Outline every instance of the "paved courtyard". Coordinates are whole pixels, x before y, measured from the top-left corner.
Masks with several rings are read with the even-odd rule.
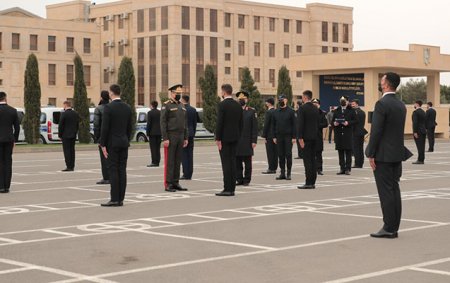
[[[14,171],[12,193],[0,196],[0,282],[246,282],[450,282],[450,141],[438,141],[435,152],[426,156],[425,165],[411,165],[413,159],[405,163],[401,185],[403,201],[403,218],[398,239],[373,239],[368,234],[377,231],[382,225],[381,212],[373,176],[367,162],[364,169],[354,170],[351,176],[337,176],[338,166],[337,155],[332,145],[326,144],[324,176],[319,176],[316,190],[299,190],[295,188],[305,180],[302,160],[294,160],[293,181],[275,181],[275,176],[259,174],[266,168],[264,144],[259,143],[254,160],[253,179],[250,187],[238,187],[235,198],[220,198],[213,195],[222,189],[222,176],[220,162],[216,148],[211,146],[196,147],[194,180],[181,183],[190,191],[179,193],[167,193],[163,191],[163,168],[146,168],[149,161],[149,149],[130,149],[128,173],[128,188],[124,207],[103,209],[99,204],[109,199],[109,186],[94,185],[100,178],[98,151],[77,152],[76,172],[63,174],[59,171],[65,167],[61,152],[41,153],[18,153],[14,155]],[[416,154],[415,147],[410,140],[407,146]]]

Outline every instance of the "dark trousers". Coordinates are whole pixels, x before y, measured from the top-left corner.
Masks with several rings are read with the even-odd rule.
[[[272,138],[268,138],[265,146],[266,147],[266,151],[268,162],[268,170],[272,171],[276,171],[278,167],[278,160],[277,145],[274,143]]]
[[[69,169],[74,169],[75,167],[75,143],[76,139],[62,139],[62,143],[64,155],[66,166]]]
[[[287,173],[290,174],[291,173],[292,163],[292,148],[293,146],[292,141],[292,137],[290,136],[279,136],[281,137],[277,137],[277,145],[279,160],[279,165],[281,172],[281,174],[285,174],[286,166],[287,168]]]
[[[432,127],[427,129],[427,134],[429,145],[428,150],[430,151],[434,151],[435,137],[435,127]]]
[[[328,128],[328,141],[330,144],[332,140],[333,128],[334,127],[330,126]]]
[[[376,169],[374,173],[376,183],[383,215],[384,226],[384,230],[392,233],[398,231],[400,224],[402,209],[401,196],[399,184],[400,178],[402,174],[402,166],[401,162],[395,163],[376,162]]]
[[[350,150],[338,150],[339,158],[339,163],[341,172],[342,171],[351,171],[352,155],[352,151]]]
[[[194,141],[194,137],[189,137],[188,142],[187,148],[183,148],[182,162],[183,170],[183,176],[189,179],[191,179],[193,174],[194,165],[193,164]]]
[[[183,147],[184,141],[184,133],[169,133],[168,136],[169,142],[168,153],[166,163],[166,182],[167,186],[179,184],[180,173],[180,169],[182,158]]]
[[[363,167],[364,161],[364,136],[361,136],[353,135],[353,153],[355,160],[354,165],[357,167]]]
[[[315,157],[316,161],[316,165],[317,171],[323,171],[323,157],[322,155],[323,151],[317,151],[316,149]]]
[[[10,188],[11,181],[12,177],[12,162],[13,144],[12,142],[8,142],[4,143],[0,143],[0,190],[9,190]]]
[[[126,171],[128,155],[128,148],[108,148],[108,160],[111,190],[111,201],[117,202],[121,202],[124,200],[127,183],[127,175]]]
[[[226,142],[222,142],[222,148],[220,151],[220,155],[222,167],[223,175],[224,187],[224,191],[231,192],[235,192],[236,180],[236,172],[237,174],[236,165],[236,160],[237,142],[228,143]]]
[[[298,158],[303,158],[303,150],[300,145],[298,141],[298,139],[296,139],[296,143],[297,147]]]
[[[102,179],[105,180],[109,180],[109,164],[107,159],[105,158],[101,147],[99,145],[99,149],[101,165]]]
[[[315,183],[317,178],[316,153],[316,145],[317,141],[315,140],[304,140],[305,145],[303,149],[304,156],[303,157],[303,162],[305,169],[305,174],[306,178],[305,185],[315,185]]]
[[[418,134],[418,138],[414,138],[418,153],[418,160],[416,161],[424,162],[425,156],[425,147],[426,135],[424,134]]]
[[[250,183],[251,179],[252,171],[252,156],[237,156],[236,159],[236,171],[237,169],[236,180],[237,182]]]
[[[159,135],[155,136],[149,136],[149,143],[151,154],[151,164],[158,165],[159,165],[161,158],[160,148],[161,142],[161,136]]]

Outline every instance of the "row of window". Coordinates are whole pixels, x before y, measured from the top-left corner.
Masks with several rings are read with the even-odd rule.
[[[245,52],[246,48],[245,45],[245,41],[238,41],[238,55],[241,56],[245,56]],[[254,50],[253,54],[256,58],[261,56],[261,43],[259,42],[254,42]],[[274,43],[270,43],[268,44],[269,50],[269,57],[276,57],[276,44]],[[289,58],[290,56],[290,45],[284,43],[283,48],[283,57],[285,58]],[[225,53],[225,61],[231,61],[231,53]],[[302,53],[303,49],[301,45],[297,45],[296,48],[296,52],[298,53]],[[231,43],[231,41],[227,40],[226,39],[225,44],[226,47],[230,47]]]
[[[110,42],[107,42],[103,44],[103,56],[105,57],[109,57],[110,53],[110,49],[116,46],[114,44]],[[125,44],[123,42],[119,42],[118,47],[118,56],[124,56],[125,54],[126,46],[129,43]]]
[[[240,29],[246,29],[246,20],[249,16],[241,14],[237,14],[237,27]],[[263,17],[259,16],[253,16],[253,30],[261,30],[263,21],[262,22]],[[269,31],[274,32],[276,31],[276,24],[279,19],[272,17],[268,17],[268,23]],[[283,19],[283,32],[287,33],[291,32],[291,22],[294,22],[294,20],[287,19]],[[231,27],[232,23],[232,18],[233,14],[229,13],[225,13],[224,18],[224,23],[225,27]],[[297,34],[301,34],[303,27],[303,22],[300,20],[295,20],[295,26]]]
[[[48,85],[52,86],[56,85],[57,81],[56,82],[57,72],[57,65],[55,64],[48,64]],[[66,65],[66,85],[69,86],[73,86],[74,84],[74,65]],[[84,79],[86,86],[91,86],[91,66],[87,65],[84,65]]]
[[[204,9],[202,8],[195,8],[196,20],[195,25],[195,29],[198,31],[204,31]],[[191,29],[190,18],[190,7],[184,6],[182,6],[182,14],[181,12],[182,18],[182,29],[188,30]],[[213,9],[210,9],[209,12],[210,12],[209,16],[210,22],[210,32],[217,32],[218,30],[218,14],[217,10]]]
[[[322,46],[322,53],[329,53],[329,49],[330,50],[328,46]],[[333,49],[331,49],[333,53],[336,53],[340,51],[339,47],[330,47]],[[349,48],[342,48],[343,53],[344,52],[348,52],[349,50]]]
[[[253,71],[253,78],[256,83],[262,82],[261,81],[261,69],[259,68],[254,68]],[[275,88],[275,69],[269,69],[269,82],[273,88],[274,86]],[[238,68],[238,77],[239,81],[242,81],[244,68]],[[231,75],[231,67],[225,67],[225,75]],[[297,79],[298,78],[302,77],[302,72],[297,70],[296,75]]]
[[[337,23],[332,23],[332,42],[337,43],[339,42],[339,24]],[[328,27],[329,23],[327,22],[322,22],[322,41],[326,42],[329,41],[328,34]],[[349,25],[347,24],[343,24],[343,38],[342,42],[345,43],[349,43]]]
[[[114,22],[115,15],[109,15],[104,17],[103,18],[103,29],[104,31],[108,31],[110,27],[110,22]],[[128,13],[124,13],[120,15],[117,15],[118,19],[118,29],[123,29],[125,20],[128,19]]]
[[[150,31],[156,31],[157,25],[157,18],[156,14],[157,8],[152,8],[148,9],[149,20],[148,29]],[[160,26],[161,30],[164,30],[168,29],[169,25],[168,20],[169,15],[168,10],[168,6],[165,6],[160,8],[161,13]],[[146,10],[142,9],[137,11],[137,32],[144,32],[145,30],[145,20],[144,22],[145,15],[145,11]]]

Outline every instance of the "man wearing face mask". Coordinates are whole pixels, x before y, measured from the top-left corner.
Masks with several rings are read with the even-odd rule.
[[[248,186],[251,180],[252,168],[252,157],[254,153],[254,149],[257,143],[258,130],[257,115],[255,109],[248,106],[247,107],[249,94],[244,91],[240,91],[235,94],[243,110],[243,124],[242,133],[238,142],[236,154],[236,166],[237,170],[236,179],[236,185]],[[243,163],[246,166],[244,171]]]
[[[353,127],[357,122],[355,111],[350,107],[347,96],[342,96],[340,99],[340,105],[334,112],[333,118],[333,122],[335,134],[335,147],[337,151],[338,149],[340,170],[336,175],[350,175],[351,169],[352,158],[353,136]]]
[[[273,141],[277,146],[278,154],[279,158],[280,174],[275,180],[291,180],[292,156],[292,148],[296,141],[296,119],[295,115],[294,110],[287,106],[288,100],[285,95],[279,95],[279,107],[274,114]],[[285,171],[287,166],[287,172]]]
[[[182,158],[182,149],[188,145],[188,132],[186,112],[186,108],[180,102],[182,90],[182,85],[178,84],[169,88],[169,100],[165,102],[161,110],[161,117],[160,121],[161,127],[161,131],[164,147],[164,171],[165,181],[164,179],[165,190],[169,192],[185,191],[188,190],[179,185],[180,173],[180,166]]]
[[[420,164],[418,165],[424,164],[425,154],[426,129],[426,115],[425,111],[421,108],[422,104],[423,104],[421,100],[417,100],[414,106],[415,110],[412,115],[413,132],[414,138],[415,143],[418,151],[418,158],[416,162],[413,162],[413,164]]]
[[[268,163],[268,170],[261,173],[264,174],[275,174],[278,166],[278,158],[277,147],[275,143],[274,145],[273,138],[273,128],[274,124],[273,117],[276,110],[274,106],[275,103],[273,98],[268,98],[266,101],[266,105],[267,109],[264,120],[264,127],[262,136],[265,140],[266,148],[266,152]]]

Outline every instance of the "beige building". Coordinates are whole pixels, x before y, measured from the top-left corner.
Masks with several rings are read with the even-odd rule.
[[[17,107],[23,107],[24,85],[24,74],[27,57],[33,52],[38,58],[42,96],[41,101],[43,105],[54,105],[61,106],[64,100],[69,99],[73,97],[74,70],[73,59],[77,51],[81,55],[85,66],[85,78],[89,97],[95,102],[99,96],[100,86],[100,54],[97,49],[100,44],[100,28],[92,23],[62,21],[50,19],[44,19],[19,8],[14,8],[0,11],[0,89],[7,92],[9,103]]]

